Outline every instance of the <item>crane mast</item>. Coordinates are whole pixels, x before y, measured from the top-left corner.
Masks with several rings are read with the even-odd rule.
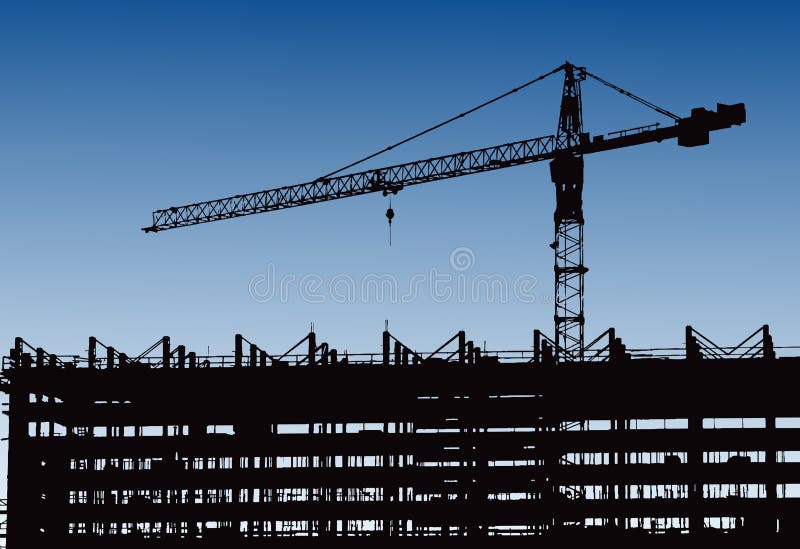
[[[556,358],[559,362],[582,362],[584,345],[584,276],[588,269],[584,266],[583,237],[584,220],[582,205],[582,195],[584,171],[583,155],[579,145],[583,135],[581,90],[580,84],[586,77],[585,69],[568,64],[565,68],[565,74],[556,139],[556,156],[550,163],[551,179],[555,185],[556,197],[556,208],[554,213],[555,239],[551,245],[555,253],[554,322],[555,326]]]
[[[584,224],[582,197],[584,178],[584,155],[676,138],[679,146],[691,147],[709,144],[709,132],[743,124],[747,120],[744,103],[729,105],[717,103],[717,111],[695,108],[688,117],[680,117],[645,100],[579,67],[568,63],[470,110],[328,175],[309,182],[153,211],[152,225],[142,228],[146,233],[155,232],[373,193],[395,194],[405,187],[548,160],[556,194],[556,207],[554,212],[555,238],[550,245],[555,252],[554,325],[555,356],[558,363],[580,363],[584,361],[584,277],[588,270],[584,264],[583,230]],[[565,72],[556,134],[343,175],[336,175],[343,170],[416,138],[520,90],[561,70]],[[675,124],[662,127],[657,123],[591,137],[583,128],[581,84],[588,77],[674,120]]]

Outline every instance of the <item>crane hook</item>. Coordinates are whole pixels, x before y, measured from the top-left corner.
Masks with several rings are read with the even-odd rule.
[[[392,227],[392,221],[394,217],[395,213],[391,206],[391,197],[389,200],[389,207],[386,211],[386,217],[388,222],[389,234],[389,244],[391,247],[392,239],[391,229]]]

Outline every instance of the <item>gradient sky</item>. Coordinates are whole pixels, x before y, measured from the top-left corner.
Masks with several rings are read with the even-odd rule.
[[[694,107],[744,101],[749,114],[746,126],[712,134],[710,146],[686,150],[670,142],[605,153],[586,158],[586,312],[589,337],[613,326],[630,347],[680,344],[687,323],[725,344],[734,344],[761,324],[770,323],[777,345],[799,344],[797,275],[798,189],[795,142],[798,129],[798,8],[785,2],[570,3],[566,8],[531,2],[81,2],[1,2],[0,8],[0,241],[4,266],[0,288],[0,338],[8,348],[17,334],[54,353],[84,353],[89,335],[134,355],[164,334],[198,352],[230,353],[237,331],[274,353],[286,350],[314,324],[319,338],[342,350],[378,351],[384,322],[411,347],[431,350],[459,329],[493,348],[529,348],[533,327],[552,332],[552,216],[555,196],[545,163],[415,187],[395,196],[393,246],[387,246],[386,199],[376,195],[152,235],[141,233],[154,209],[310,180],[554,68],[568,59],[683,116]],[[452,250],[470,249],[476,263],[462,275],[535,276],[537,302],[435,302],[426,290],[408,303],[389,303],[358,294],[354,302],[341,304],[323,290],[323,303],[309,303],[293,288],[287,300],[257,301],[251,295],[252,280],[273,267],[277,276],[363,279],[370,274],[392,274],[405,289],[416,274],[458,274],[449,263]],[[561,82],[556,76],[454,125],[369,163],[375,167],[555,132]],[[591,81],[583,86],[585,128],[594,135],[667,119]]]

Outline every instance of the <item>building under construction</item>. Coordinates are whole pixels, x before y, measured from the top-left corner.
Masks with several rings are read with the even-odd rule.
[[[271,354],[237,334],[232,356],[200,356],[163,338],[141,355],[128,355],[91,337],[85,356],[56,356],[18,339],[3,364],[2,387],[9,397],[8,547],[213,547],[287,543],[293,546],[374,543],[378,537],[439,546],[480,538],[485,545],[540,542],[546,546],[586,538],[626,543],[675,541],[670,535],[778,538],[798,535],[800,470],[800,403],[796,397],[800,358],[777,357],[766,325],[736,347],[722,348],[689,327],[683,348],[629,351],[611,329],[586,347],[583,363],[555,363],[552,341],[536,331],[533,346],[525,351],[488,352],[458,333],[433,353],[419,353],[384,331],[382,352],[370,355],[341,354],[311,333],[283,355]]]
[[[744,103],[694,109],[681,117],[569,62],[481,104],[313,181],[157,210],[143,231],[153,233],[375,193],[390,196],[412,186],[547,161],[556,196],[554,219],[554,339],[535,331],[533,345],[525,351],[488,352],[458,333],[432,353],[419,353],[384,331],[381,354],[341,354],[311,333],[284,354],[274,354],[237,335],[232,356],[200,356],[163,338],[143,353],[127,355],[90,337],[86,356],[56,356],[18,339],[3,365],[2,388],[9,396],[8,545],[11,549],[271,545],[370,545],[383,538],[434,547],[466,543],[559,546],[576,541],[609,541],[617,545],[674,543],[675,535],[797,540],[800,524],[800,403],[796,397],[800,358],[778,357],[766,325],[732,348],[722,347],[688,327],[682,348],[631,351],[611,330],[585,343],[583,215],[584,156],[675,139],[681,148],[708,145],[711,133],[746,123]],[[564,77],[556,134],[352,173],[342,172],[470,114],[560,72]],[[672,120],[594,135],[584,130],[581,84],[589,78]],[[395,210],[385,212],[391,228]]]

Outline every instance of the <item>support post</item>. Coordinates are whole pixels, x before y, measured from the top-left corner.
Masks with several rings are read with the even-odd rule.
[[[687,465],[689,472],[688,499],[689,530],[690,534],[701,534],[704,527],[702,512],[702,485],[699,481],[699,472],[702,465],[702,453],[700,450],[700,439],[702,436],[702,417],[693,412],[692,416],[688,417],[688,424],[690,444],[687,453]]]
[[[309,366],[316,366],[316,336],[313,330],[308,334],[308,362]]]
[[[689,360],[702,360],[702,353],[699,344],[691,326],[687,325],[685,329],[685,337],[686,359]]]
[[[163,368],[171,368],[171,350],[170,339],[167,335],[162,338],[162,362]]]
[[[387,329],[383,333],[382,349],[383,353],[383,365],[388,367],[390,360],[390,349],[391,343],[390,334]]]
[[[27,459],[28,429],[28,394],[12,386],[9,396],[8,436],[9,444],[7,475],[7,489],[8,499],[6,543],[11,547],[24,547],[23,541],[33,540],[37,532],[33,529],[35,517],[31,509],[36,502],[32,499],[36,495],[29,485],[31,460]],[[18,337],[15,341],[15,354],[18,358],[18,366],[22,366],[22,339]]]
[[[551,366],[555,365],[555,357],[553,347],[545,341],[542,345],[542,366]]]
[[[20,337],[16,337],[14,341],[14,347],[13,352],[14,358],[16,362],[16,366],[21,366],[21,361],[23,353],[24,345],[24,340]]]
[[[786,527],[782,517],[777,514],[777,487],[774,474],[770,474],[769,479],[765,486],[766,496],[767,502],[765,512],[765,529],[764,534],[768,535],[776,533],[779,522],[782,530]],[[776,472],[777,462],[777,450],[775,442],[776,428],[776,416],[769,416],[765,418],[765,424],[767,435],[767,446],[765,449],[765,462],[767,470],[772,473]]]
[[[323,343],[320,347],[321,348],[320,365],[324,367],[328,366],[329,362],[329,349],[327,343]]]
[[[765,324],[762,328],[763,336],[763,355],[765,359],[774,360],[776,357],[773,340],[769,330],[769,326]]]
[[[92,369],[96,368],[97,354],[97,339],[92,336],[89,338],[88,359],[88,368]]]
[[[612,327],[608,329],[608,338],[609,358],[609,362],[612,362],[615,357],[613,353],[614,348],[616,339],[615,333],[615,329]]]
[[[243,336],[240,334],[236,334],[235,337],[234,362],[234,367],[242,367],[243,357]]]
[[[787,525],[777,511],[777,485],[772,474],[765,487],[767,498],[765,528],[765,535],[774,534],[779,525],[782,531]],[[765,460],[768,471],[775,471],[777,464],[777,446],[775,441],[776,429],[776,418],[773,414],[765,417],[765,424],[767,435],[767,446],[765,450]],[[776,358],[773,341],[769,331],[769,326],[765,324],[762,328],[763,332],[763,356],[772,371],[772,362]],[[771,371],[764,374],[772,375]]]

